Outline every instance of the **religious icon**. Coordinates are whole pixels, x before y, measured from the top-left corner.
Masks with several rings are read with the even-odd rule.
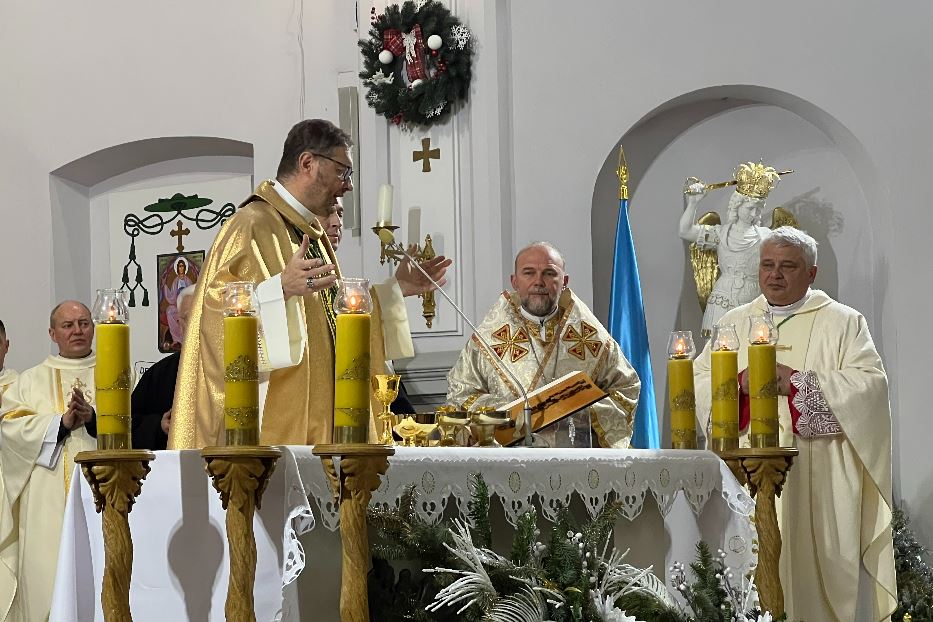
[[[157,256],[157,273],[159,277],[158,302],[158,348],[160,352],[167,353],[181,350],[183,331],[177,306],[178,295],[184,289],[195,285],[201,270],[205,254],[203,250]]]

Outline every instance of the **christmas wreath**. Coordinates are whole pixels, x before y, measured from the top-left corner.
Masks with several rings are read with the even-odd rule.
[[[369,105],[396,125],[414,125],[429,126],[447,119],[455,103],[467,98],[471,79],[472,37],[470,31],[440,2],[433,0],[417,0],[388,6],[382,15],[374,15],[369,38],[358,41],[364,59],[364,68],[359,75],[368,90],[366,98]]]

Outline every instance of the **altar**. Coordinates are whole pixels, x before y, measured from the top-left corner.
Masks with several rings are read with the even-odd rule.
[[[622,508],[614,534],[616,548],[630,550],[627,562],[642,567],[653,565],[657,575],[667,580],[666,570],[673,561],[692,562],[699,539],[725,552],[728,566],[744,572],[755,565],[755,532],[750,517],[755,504],[722,461],[713,452],[677,450],[508,449],[398,448],[371,503],[393,507],[409,487],[416,487],[418,516],[431,522],[454,516],[466,519],[471,473],[481,473],[489,488],[495,533],[509,532],[520,514],[536,507],[542,532],[563,505],[583,514],[595,514],[612,498],[620,499]],[[130,600],[135,622],[151,620],[223,620],[228,571],[223,508],[204,471],[203,462],[198,451],[159,451],[129,518],[135,548]],[[258,556],[255,595],[257,621],[307,620],[311,610],[315,620],[338,620],[340,546],[338,512],[320,459],[312,455],[310,447],[285,447],[254,521]],[[103,620],[99,596],[103,577],[103,544],[100,522],[87,481],[76,472],[67,506],[50,620],[54,622]]]

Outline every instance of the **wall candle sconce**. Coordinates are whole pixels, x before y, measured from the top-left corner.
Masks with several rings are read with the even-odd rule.
[[[380,239],[380,264],[384,265],[387,260],[397,265],[405,256],[404,249],[401,244],[394,241],[394,232],[400,228],[392,224],[379,222],[371,229]],[[419,295],[422,300],[423,317],[428,328],[432,328],[434,319],[436,315],[436,306],[435,295],[434,291]],[[424,246],[415,244],[414,252],[409,254],[416,260],[422,262],[435,258],[436,254],[430,234],[425,236]]]

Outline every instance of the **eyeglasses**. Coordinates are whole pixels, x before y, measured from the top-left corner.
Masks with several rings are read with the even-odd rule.
[[[345,164],[339,161],[325,155],[317,153],[312,152],[315,156],[321,157],[335,163],[344,169],[343,173],[338,173],[338,177],[341,181],[345,182],[349,181],[352,176],[353,172],[353,168],[349,167]]]

